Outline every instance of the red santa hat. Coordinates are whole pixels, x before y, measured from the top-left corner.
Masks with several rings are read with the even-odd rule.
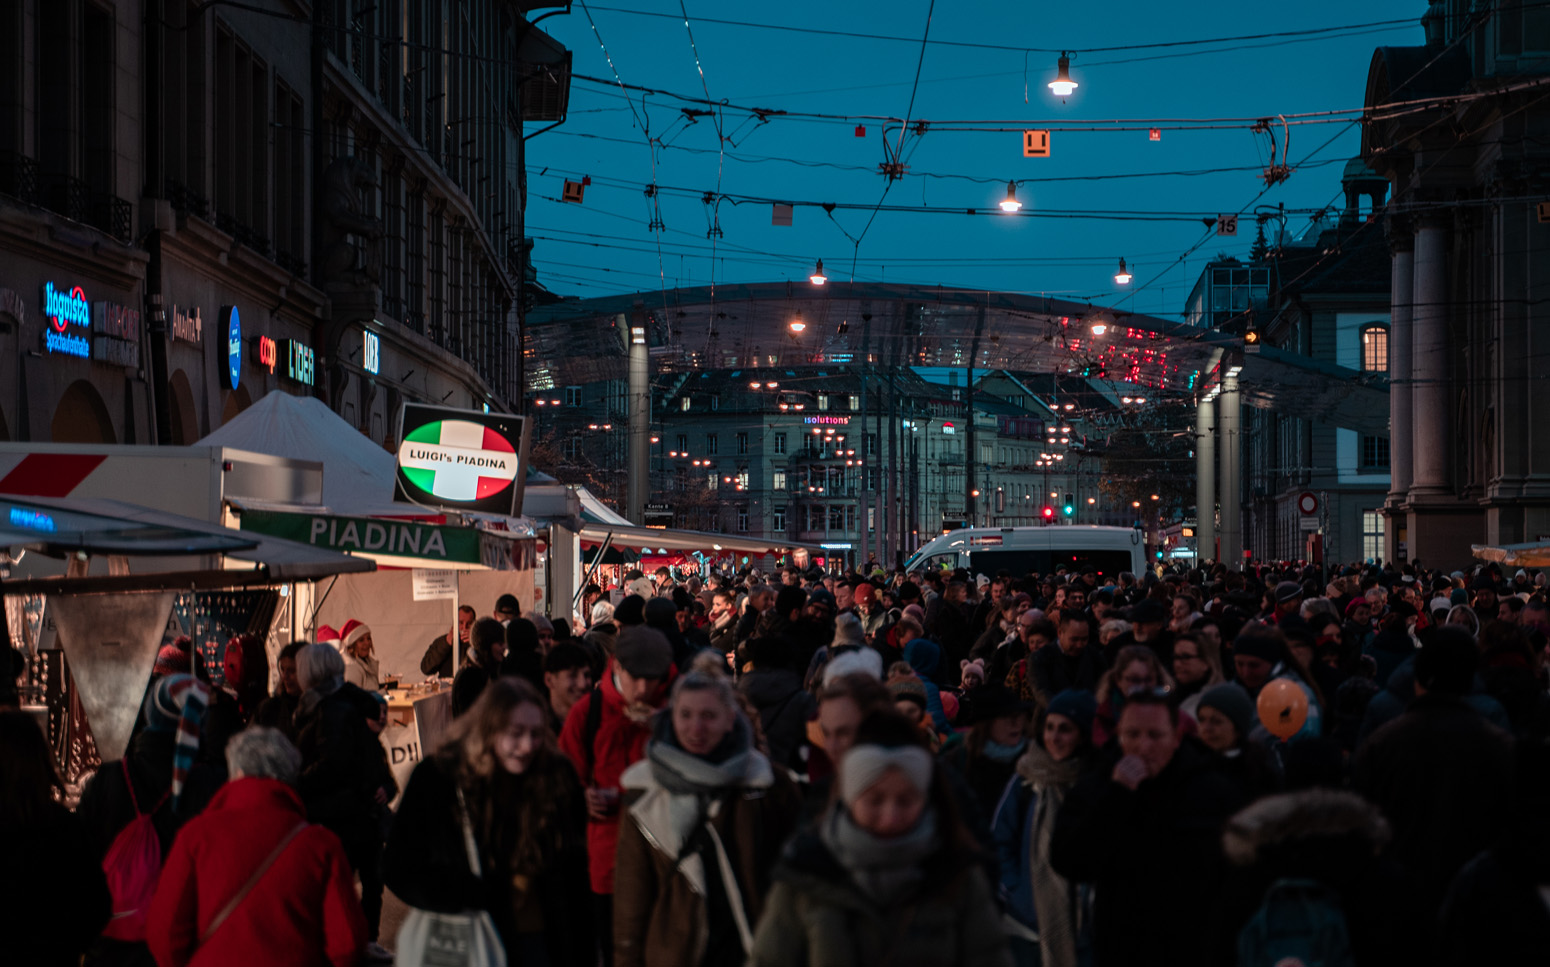
[[[340,632],[330,626],[325,624],[318,628],[316,638],[317,643],[329,643],[338,642],[340,638]]]
[[[361,638],[370,634],[371,628],[358,620],[349,619],[339,632],[340,642],[340,647],[347,651]]]

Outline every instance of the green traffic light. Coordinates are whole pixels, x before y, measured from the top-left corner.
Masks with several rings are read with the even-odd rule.
[[[1068,504],[1064,506],[1063,511],[1066,516],[1072,516],[1074,513],[1074,507]]]

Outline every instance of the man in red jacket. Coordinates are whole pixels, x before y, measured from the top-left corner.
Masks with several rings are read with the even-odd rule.
[[[587,833],[591,886],[594,894],[600,947],[606,963],[612,963],[612,903],[619,820],[620,777],[628,767],[643,758],[645,743],[650,734],[649,718],[664,704],[675,670],[672,659],[672,645],[660,631],[638,625],[621,631],[612,660],[598,685],[570,709],[558,744],[575,766],[585,786],[588,815]]]
[[[278,730],[256,726],[234,736],[225,750],[231,780],[216,794],[204,811],[184,825],[165,860],[147,917],[147,943],[159,967],[267,963],[312,967],[349,967],[358,963],[367,944],[367,926],[354,886],[354,877],[338,837],[323,826],[307,824],[305,809],[294,785],[300,769],[300,754]]]

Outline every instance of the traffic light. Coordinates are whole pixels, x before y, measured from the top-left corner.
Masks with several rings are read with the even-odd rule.
[[[1074,516],[1075,505],[1074,496],[1070,493],[1066,493],[1063,508],[1064,515],[1068,518]]]
[[[1054,508],[1050,506],[1046,506],[1043,508],[1042,515],[1046,522],[1052,522],[1054,517]]]

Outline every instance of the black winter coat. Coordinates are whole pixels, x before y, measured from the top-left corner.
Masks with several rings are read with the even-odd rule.
[[[381,784],[382,745],[366,724],[367,716],[376,717],[379,708],[374,698],[358,687],[346,682],[333,693],[297,716],[298,745],[304,765],[297,784],[311,821],[322,824],[337,834],[352,857],[360,856],[362,845],[379,840],[378,808],[373,796]]]
[[[1393,827],[1392,854],[1415,878],[1425,904],[1424,917],[1435,913],[1453,876],[1475,855],[1488,846],[1511,800],[1513,769],[1511,737],[1483,719],[1478,711],[1458,698],[1434,694],[1417,698],[1403,715],[1374,732],[1358,749],[1352,772],[1354,788],[1381,809]]]
[[[1107,760],[1073,787],[1058,814],[1050,849],[1053,869],[1071,881],[1095,886],[1095,962],[1098,967],[1202,963],[1211,935],[1203,926],[1203,911],[1214,909],[1224,872],[1220,838],[1224,821],[1243,804],[1239,788],[1216,772],[1203,754],[1187,744],[1180,746],[1163,772],[1132,791],[1111,779],[1112,760]]]
[[[802,688],[802,677],[794,671],[778,668],[774,669],[756,669],[743,676],[738,683],[738,689],[750,699],[758,710],[761,726],[769,747],[769,757],[772,764],[797,769],[801,764],[796,755],[806,739],[807,722],[816,710],[816,699]]]
[[[1034,694],[1041,707],[1047,707],[1051,699],[1063,690],[1072,689],[1094,692],[1107,666],[1101,649],[1093,641],[1075,658],[1068,658],[1061,650],[1058,642],[1050,642],[1028,657],[1028,678],[1033,688]]]
[[[41,967],[77,967],[82,953],[107,923],[111,912],[111,900],[101,866],[79,817],[52,803],[24,829],[10,828],[6,849],[0,856],[0,931],[5,936],[7,962]]]
[[[516,826],[516,808],[498,808],[494,814],[509,821],[501,828],[476,832],[484,875],[475,878],[468,865],[454,780],[439,757],[420,762],[409,779],[384,855],[384,879],[387,886],[409,906],[448,914],[469,909],[488,909],[507,946],[518,932],[514,914],[520,897],[507,859],[496,843],[512,844],[524,831]],[[549,767],[564,770],[568,792],[553,804],[555,844],[544,869],[528,887],[527,893],[537,902],[550,964],[554,967],[591,967],[595,960],[586,841],[584,800],[580,783],[568,761],[555,754]],[[522,777],[501,777],[506,796],[523,795]]]

